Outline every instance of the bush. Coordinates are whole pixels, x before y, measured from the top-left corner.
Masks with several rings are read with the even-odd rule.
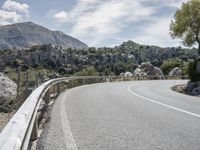
[[[178,61],[166,61],[168,62],[164,62],[161,66],[160,68],[166,76],[167,75],[168,75],[171,70],[176,67],[177,67],[181,68],[182,64],[182,62]]]
[[[197,72],[197,62],[200,62],[200,58],[199,58],[195,59],[195,60],[190,62],[188,66],[188,73],[189,77],[192,82],[200,81],[200,73]]]

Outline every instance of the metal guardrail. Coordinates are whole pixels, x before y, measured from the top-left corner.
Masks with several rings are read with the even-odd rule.
[[[48,104],[50,100],[50,94],[49,92],[51,87],[54,86],[54,91],[56,86],[56,91],[53,92],[56,92],[58,96],[59,95],[61,91],[60,83],[65,82],[77,80],[83,80],[82,84],[88,84],[84,81],[91,79],[95,79],[96,81],[95,82],[117,81],[136,80],[145,80],[158,79],[154,76],[142,77],[121,77],[117,76],[107,77],[98,77],[92,76],[94,77],[66,77],[54,79],[48,81],[44,83],[34,90],[18,110],[1,133],[0,136],[0,150],[27,150],[30,142],[30,140],[35,140],[37,139],[38,125],[38,113],[40,105],[43,100]],[[170,78],[166,75],[165,79],[177,79],[184,78],[181,76],[170,76]]]

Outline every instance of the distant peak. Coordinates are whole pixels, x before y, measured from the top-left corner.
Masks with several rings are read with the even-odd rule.
[[[137,43],[131,40],[129,40],[123,43],[132,44],[137,44]]]

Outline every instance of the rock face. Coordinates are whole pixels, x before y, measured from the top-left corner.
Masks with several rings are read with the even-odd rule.
[[[200,95],[200,81],[196,82],[188,82],[186,89],[186,92],[191,95]]]
[[[15,82],[10,79],[2,73],[0,73],[0,105],[4,104],[6,102],[15,98],[17,93],[17,86]]]
[[[173,76],[177,75],[181,75],[182,74],[182,70],[178,67],[176,67],[172,69],[169,73],[169,75]]]
[[[0,27],[0,49],[9,49],[26,47],[36,45],[40,45],[52,43],[53,44],[61,46],[64,48],[76,48],[78,49],[87,48],[87,45],[80,41],[63,33],[59,31],[52,31],[48,29],[30,22],[27,22],[23,23],[19,23],[11,25],[1,26]]]

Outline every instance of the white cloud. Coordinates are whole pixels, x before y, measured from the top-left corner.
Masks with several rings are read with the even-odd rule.
[[[153,18],[151,23],[150,23],[144,27],[143,27],[139,30],[142,32],[136,36],[132,38],[132,40],[138,43],[140,43],[148,45],[157,45],[165,47],[173,46],[177,46],[180,45],[180,40],[172,40],[169,34],[169,26],[171,18],[172,17],[167,17],[169,18]]]
[[[68,21],[68,16],[67,12],[63,11],[57,13],[54,15],[54,19],[55,17],[59,22],[63,23],[61,22],[64,22]]]
[[[186,0],[140,0],[143,2],[153,2],[158,4],[158,6],[163,6],[176,7],[180,7],[180,6],[182,3],[188,1]]]
[[[22,19],[20,15],[19,16],[16,12],[12,12],[0,10],[0,20],[2,20],[7,21],[5,20],[10,21],[17,22],[21,20]]]
[[[17,2],[10,0],[6,0],[2,6],[2,9],[6,11],[14,11],[22,13],[28,13],[29,6],[26,4],[17,3]]]
[[[87,43],[88,45],[93,46],[102,46],[103,41],[113,39],[124,39],[126,37],[120,35],[122,32],[124,36],[126,34],[130,31],[126,31],[126,27],[135,27],[135,32],[133,30],[133,39],[143,43],[159,45],[164,45],[177,43],[177,41],[172,41],[169,35],[169,31],[168,27],[173,15],[170,14],[170,16],[166,18],[162,18],[161,9],[166,9],[166,7],[180,7],[181,3],[187,0],[170,0],[166,1],[160,0],[139,0],[135,1],[131,0],[77,0],[77,2],[73,8],[69,11],[61,11],[53,16],[61,23],[71,23],[73,26],[71,30],[71,35],[72,35]],[[145,22],[140,26],[135,26],[134,25],[140,22]],[[142,28],[141,32],[137,32],[139,28]],[[147,5],[152,4],[154,5]]]
[[[6,0],[3,4],[0,10],[0,25],[4,25],[8,24],[15,23],[19,22],[24,21],[29,17],[29,6],[27,4],[23,4],[10,0]]]
[[[108,39],[117,34],[121,32],[126,25],[126,24],[131,23],[137,22],[137,21],[145,19],[149,16],[154,12],[152,8],[149,7],[143,8],[143,6],[138,2],[130,0],[122,0],[124,1],[118,0],[113,1],[93,0],[79,0],[75,7],[66,15],[65,16],[66,12],[61,14],[56,14],[53,16],[58,15],[57,18],[64,15],[65,19],[70,22],[74,25],[72,29],[71,34],[76,37],[87,40],[87,43],[91,45],[97,45],[103,40]]]

